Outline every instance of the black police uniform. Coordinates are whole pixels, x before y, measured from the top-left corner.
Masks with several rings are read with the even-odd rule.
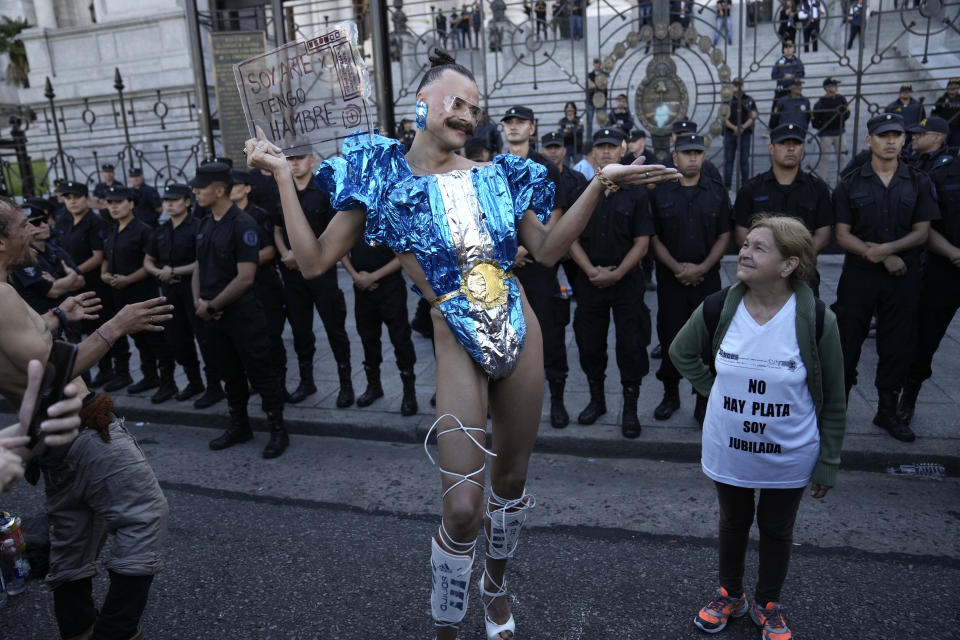
[[[375,370],[379,381],[379,370],[383,360],[381,339],[382,325],[386,326],[394,352],[398,369],[403,374],[412,375],[416,359],[407,312],[407,291],[402,273],[398,270],[378,280],[376,289],[367,292],[354,288],[355,315],[356,327],[361,340],[364,354],[363,364],[370,376],[371,370]],[[356,271],[373,273],[395,259],[395,253],[385,245],[370,246],[361,237],[350,252],[350,261]]]
[[[650,313],[643,300],[644,286],[641,270],[635,268],[614,285],[603,289],[592,285],[583,270],[578,270],[574,287],[577,303],[574,315],[574,331],[579,351],[581,366],[590,382],[603,384],[607,363],[607,335],[612,310],[616,332],[616,357],[623,387],[638,386],[650,369],[646,351],[651,335]],[[609,194],[601,200],[578,241],[593,266],[618,266],[633,246],[635,238],[654,235],[655,231],[650,215],[646,188],[622,187],[619,191]]]
[[[300,372],[301,386],[307,380],[313,386],[313,360],[316,349],[313,328],[313,310],[315,306],[323,324],[326,335],[338,367],[341,391],[349,388],[349,397],[338,398],[338,405],[349,406],[353,401],[352,385],[350,377],[350,344],[345,327],[346,311],[345,298],[338,285],[337,270],[333,268],[317,278],[306,280],[300,271],[288,269],[281,262],[280,271],[284,284],[287,318],[291,326]],[[315,185],[311,180],[304,189],[297,191],[297,196],[305,216],[315,236],[322,234],[335,213],[332,208],[328,196]],[[282,216],[278,216],[275,223],[281,228],[283,239],[289,248],[290,243]]]
[[[205,325],[196,314],[190,275],[160,285],[161,293],[173,307],[172,320],[165,325],[163,335],[165,342],[183,368],[191,385],[202,387],[199,370],[199,363],[194,340],[195,336],[205,363],[207,386],[218,386],[221,378],[216,361],[210,351]],[[196,242],[201,222],[189,213],[175,228],[171,219],[163,222],[152,234],[145,253],[151,256],[159,268],[180,267],[194,263],[197,258]]]
[[[144,183],[140,188],[129,187],[133,195],[135,204],[133,212],[135,217],[150,227],[155,228],[158,223],[159,215],[156,210],[162,207],[162,203],[159,193],[152,187]]]
[[[779,183],[771,168],[747,181],[738,192],[734,206],[735,225],[747,229],[751,226],[754,216],[761,213],[776,213],[800,219],[813,235],[819,228],[832,226],[834,222],[833,209],[829,187],[823,180],[813,174],[799,169],[794,182],[786,186]],[[808,283],[814,291],[815,296],[819,296],[820,275],[815,268]]]
[[[770,129],[774,129],[781,124],[785,124],[792,123],[798,125],[806,130],[809,126],[811,117],[811,105],[809,99],[803,96],[794,97],[788,94],[777,99],[773,107],[769,123]]]
[[[912,97],[907,105],[903,105],[899,99],[889,104],[885,109],[885,113],[896,113],[903,117],[904,123],[907,127],[917,124],[926,117],[925,106],[920,102]]]
[[[278,187],[274,178],[272,175],[264,175],[260,170],[252,169],[248,172],[251,189],[248,197],[251,202],[266,211],[271,217],[275,217],[280,214],[280,200]]]
[[[115,179],[114,181],[109,185],[104,182],[98,182],[93,189],[93,196],[102,200],[105,198],[110,187],[124,187],[125,185],[121,182]],[[112,221],[110,217],[108,209],[99,209],[98,212],[108,223]]]
[[[134,217],[122,230],[116,224],[112,226],[104,239],[104,261],[108,272],[117,275],[129,275],[143,268],[144,257],[152,232],[149,226]],[[157,365],[159,359],[163,371],[173,371],[173,360],[158,333],[144,331],[131,335],[140,355],[140,367],[144,380],[151,385],[159,380]],[[156,298],[159,294],[157,284],[149,277],[121,289],[111,289],[114,313],[126,305]],[[116,357],[115,366],[118,374],[128,373],[129,369],[129,347],[126,337],[122,336],[114,344],[112,351]]]
[[[919,154],[916,158],[914,165],[921,171],[929,175],[934,168],[942,164],[950,163],[953,158],[946,145],[943,145],[932,152]]]
[[[609,113],[609,121],[608,126],[618,126],[624,134],[628,134],[634,127],[634,122],[633,117],[629,109],[620,109],[614,108]]]
[[[706,259],[720,235],[731,231],[731,209],[728,195],[723,183],[702,174],[696,186],[684,187],[678,181],[659,185],[650,194],[650,204],[656,236],[676,261],[697,264]],[[674,338],[693,312],[709,294],[721,289],[719,262],[705,276],[699,285],[687,286],[679,282],[671,270],[661,265],[658,270],[657,287],[658,310],[657,315],[657,333],[664,353],[668,352]],[[667,385],[676,386],[682,378],[669,357],[663,357],[656,377]]]
[[[263,411],[270,417],[282,414],[283,404],[282,382],[271,347],[264,310],[251,287],[225,309],[215,309],[223,314],[220,318],[208,321],[207,326],[211,354],[215,359],[223,378],[231,415],[245,422],[249,394],[247,378],[260,396]],[[259,263],[260,233],[257,223],[235,205],[231,206],[219,221],[212,214],[201,221],[197,239],[197,255],[199,286],[199,297],[210,302],[237,276],[237,264],[243,262]]]
[[[921,248],[916,248],[900,254],[908,269],[904,276],[892,276],[882,264],[875,264],[847,252],[839,282],[835,306],[845,366],[845,379],[848,390],[857,383],[857,367],[863,342],[867,335],[875,311],[878,318],[876,344],[879,360],[874,384],[881,393],[899,393],[907,377],[916,339],[916,316],[920,283]],[[939,219],[935,193],[928,177],[901,162],[889,184],[885,187],[868,162],[838,185],[833,198],[837,223],[849,224],[853,235],[866,242],[881,243],[895,241],[910,233],[914,224]]]
[[[76,265],[67,252],[60,248],[52,239],[46,241],[44,251],[37,254],[37,265],[20,269],[13,272],[11,281],[17,291],[33,310],[42,315],[59,305],[70,293],[65,293],[53,298],[48,295],[52,287],[53,283],[44,277],[45,274],[56,280],[64,277],[68,274],[62,263],[66,263],[68,269],[77,270]]]
[[[910,405],[910,418],[921,384],[932,375],[931,365],[938,347],[960,305],[960,269],[946,257],[928,249],[922,277],[918,315],[918,339],[904,390],[905,398],[901,399],[901,410],[904,403]],[[960,159],[954,158],[950,162],[939,165],[932,170],[930,177],[937,191],[941,218],[931,223],[931,227],[944,237],[953,247],[960,248]]]
[[[262,305],[267,318],[268,332],[271,344],[271,350],[276,357],[282,379],[285,384],[287,361],[286,352],[282,337],[285,319],[285,309],[283,287],[277,267],[276,258],[258,266],[255,278],[255,295]],[[275,246],[273,233],[274,225],[273,217],[265,210],[250,201],[243,211],[252,217],[259,227],[260,233],[260,250]]]
[[[789,74],[794,78],[803,78],[805,75],[804,65],[798,56],[794,55],[789,59],[782,55],[774,65],[771,71],[771,79],[777,81],[777,85],[774,96],[775,101],[789,92],[784,83],[785,76]]]
[[[948,122],[950,132],[947,141],[947,145],[951,147],[960,147],[960,93],[951,98],[946,92],[938,98],[932,111],[932,115],[942,118]]]
[[[819,136],[835,136],[843,134],[845,121],[850,117],[850,110],[846,98],[838,93],[831,96],[821,96],[813,106],[812,117],[812,126],[817,129]]]

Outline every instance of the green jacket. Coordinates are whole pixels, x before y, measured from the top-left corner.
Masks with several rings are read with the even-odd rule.
[[[815,300],[811,289],[805,283],[796,285],[797,306],[796,331],[801,356],[807,371],[807,384],[814,403],[820,432],[820,454],[812,475],[811,482],[827,486],[834,486],[845,432],[846,420],[846,403],[843,359],[836,317],[828,307],[825,311],[822,335],[818,346],[816,340]],[[678,371],[691,382],[696,391],[705,397],[710,393],[715,377],[702,355],[709,347],[715,357],[747,286],[739,282],[729,289],[711,345],[703,315],[703,304],[696,309],[671,344],[669,356]]]

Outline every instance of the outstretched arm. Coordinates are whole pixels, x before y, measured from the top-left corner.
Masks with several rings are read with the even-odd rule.
[[[340,211],[336,214],[320,237],[315,236],[301,208],[289,167],[280,149],[264,139],[261,132],[261,137],[246,140],[246,153],[249,167],[269,170],[277,182],[285,224],[291,247],[303,276],[308,279],[316,278],[334,266],[352,248],[363,231],[365,223],[365,212],[361,210]]]
[[[519,227],[520,242],[541,264],[552,266],[567,253],[572,242],[581,234],[605,191],[604,187],[596,175],[577,200],[551,229],[546,228],[535,215],[529,211],[523,218]],[[680,175],[676,169],[659,165],[628,165],[610,164],[602,169],[602,174],[618,185],[651,185],[678,179]]]

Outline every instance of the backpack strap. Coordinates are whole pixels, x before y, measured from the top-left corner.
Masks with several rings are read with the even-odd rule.
[[[819,352],[819,343],[822,337],[824,328],[825,308],[825,304],[821,299],[817,298],[815,300],[815,326],[817,347]]]
[[[715,375],[715,356],[713,350],[713,342],[727,294],[730,288],[729,286],[707,296],[703,302],[703,316],[709,338],[709,343],[703,355],[704,361],[709,364],[711,372]]]

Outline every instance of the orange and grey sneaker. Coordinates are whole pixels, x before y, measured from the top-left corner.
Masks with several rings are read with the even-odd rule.
[[[783,610],[780,604],[775,602],[768,602],[765,607],[761,607],[758,603],[754,602],[750,608],[751,619],[762,629],[762,640],[791,640],[792,635],[784,619]]]
[[[730,596],[724,587],[720,587],[713,599],[700,611],[694,620],[694,624],[703,631],[709,633],[716,633],[724,629],[730,616],[741,617],[747,612],[748,606],[745,594],[738,597]]]

